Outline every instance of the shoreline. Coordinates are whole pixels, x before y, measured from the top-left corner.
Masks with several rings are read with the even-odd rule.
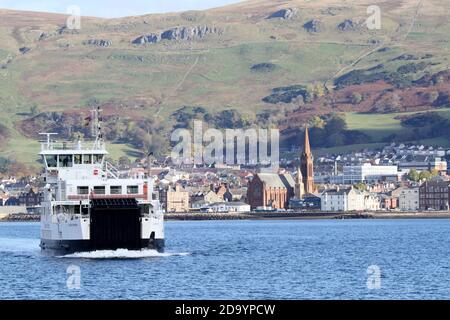
[[[241,220],[324,220],[337,219],[341,220],[352,219],[450,219],[450,211],[441,212],[435,211],[433,212],[377,212],[349,213],[336,212],[332,213],[326,212],[309,212],[287,213],[171,213],[165,214],[165,221],[188,221]],[[15,214],[13,215],[6,215],[1,218],[0,222],[40,222],[40,216],[27,214]]]

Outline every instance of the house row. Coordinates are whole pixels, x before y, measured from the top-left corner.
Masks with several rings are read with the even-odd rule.
[[[372,193],[356,189],[357,188],[349,187],[351,188],[342,189],[338,188],[331,190],[327,190],[322,193],[320,197],[321,201],[321,210],[324,211],[338,212],[343,211],[370,211],[387,210],[416,211],[420,209],[419,200],[419,188],[401,187],[387,194]]]

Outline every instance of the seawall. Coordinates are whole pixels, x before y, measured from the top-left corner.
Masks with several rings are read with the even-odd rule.
[[[184,221],[227,220],[307,220],[330,219],[445,219],[450,218],[450,211],[440,212],[435,211],[433,212],[376,212],[352,213],[347,213],[337,212],[333,213],[327,212],[307,212],[271,213],[169,213],[165,214],[165,221]],[[11,221],[15,222],[26,221],[39,221],[41,216],[34,214],[0,214],[0,221]]]

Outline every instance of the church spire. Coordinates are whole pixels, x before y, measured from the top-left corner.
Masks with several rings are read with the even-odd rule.
[[[314,193],[315,189],[314,184],[313,158],[310,145],[309,134],[307,124],[305,127],[305,137],[303,151],[300,158],[301,162],[300,166],[303,180],[304,189],[306,194]]]
[[[307,155],[309,155],[311,154],[311,150],[309,138],[308,126],[306,124],[305,127],[305,135],[304,146],[303,153]]]

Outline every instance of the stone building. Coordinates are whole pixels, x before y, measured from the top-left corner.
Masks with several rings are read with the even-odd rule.
[[[293,177],[289,174],[260,173],[255,175],[251,182],[249,184],[247,192],[247,200],[253,210],[259,207],[270,207],[274,209],[287,209],[289,206],[289,200],[294,197],[295,183]]]
[[[189,212],[189,192],[184,189],[181,185],[178,184],[174,187],[169,187],[165,189],[160,192],[160,196],[162,205],[166,212]]]
[[[419,189],[419,208],[422,210],[449,210],[449,188],[450,182],[445,180],[434,180],[430,181],[427,181],[422,184]]]
[[[409,188],[403,187],[396,190],[398,194],[399,200],[399,209],[402,211],[418,211],[419,209],[419,188],[413,187],[415,188]]]

